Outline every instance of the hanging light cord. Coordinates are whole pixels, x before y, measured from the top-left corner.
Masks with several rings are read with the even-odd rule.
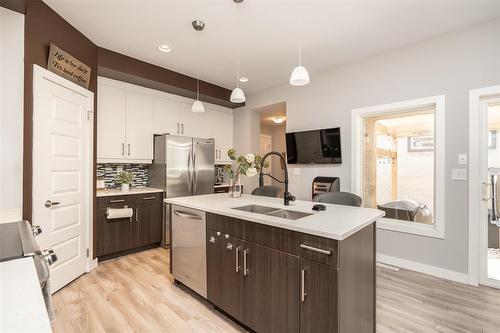
[[[298,35],[299,43],[299,66],[301,66],[301,62],[302,44],[302,17],[300,17],[299,20],[299,37]]]
[[[236,78],[237,88],[239,88],[239,53],[240,55],[239,48],[239,43],[238,39],[239,31],[239,8],[240,4],[238,3],[237,2],[236,17],[236,62]]]
[[[199,36],[199,29],[197,32],[197,99],[199,102],[199,77],[200,79],[199,70]]]

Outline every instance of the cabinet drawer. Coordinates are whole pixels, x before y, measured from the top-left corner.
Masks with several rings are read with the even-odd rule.
[[[130,207],[132,202],[131,197],[130,195],[125,195],[121,196],[116,196],[98,197],[97,200],[99,206],[105,208],[123,208],[126,206]]]
[[[223,234],[228,234],[232,236],[240,238],[244,238],[244,221],[234,218],[215,214],[207,213],[207,229],[222,233]]]
[[[297,232],[285,229],[270,226],[252,222],[244,221],[245,225],[244,230],[244,239],[257,244],[269,247],[273,249],[297,255],[299,255],[299,249],[298,245],[299,241],[299,235]]]
[[[338,241],[317,236],[314,235],[304,234],[301,233],[299,237],[299,246],[300,256],[307,259],[332,266],[337,267],[339,266],[338,257]]]

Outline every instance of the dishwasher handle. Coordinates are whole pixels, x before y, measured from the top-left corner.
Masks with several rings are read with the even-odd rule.
[[[201,216],[194,214],[193,214],[179,210],[174,210],[174,214],[182,218],[186,218],[191,219],[201,220],[203,219],[202,216]]]

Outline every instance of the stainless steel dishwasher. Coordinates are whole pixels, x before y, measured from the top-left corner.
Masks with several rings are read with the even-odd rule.
[[[171,211],[172,217],[172,241],[171,245],[172,257],[172,272],[175,279],[196,292],[205,298],[207,297],[206,251],[206,216],[205,212],[176,205],[172,205]]]

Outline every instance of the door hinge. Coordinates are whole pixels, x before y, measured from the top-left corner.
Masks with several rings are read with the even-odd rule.
[[[90,250],[88,247],[86,250],[86,257],[89,258],[90,254]]]
[[[87,113],[87,120],[88,120],[92,119],[94,111],[92,110],[88,110]]]

